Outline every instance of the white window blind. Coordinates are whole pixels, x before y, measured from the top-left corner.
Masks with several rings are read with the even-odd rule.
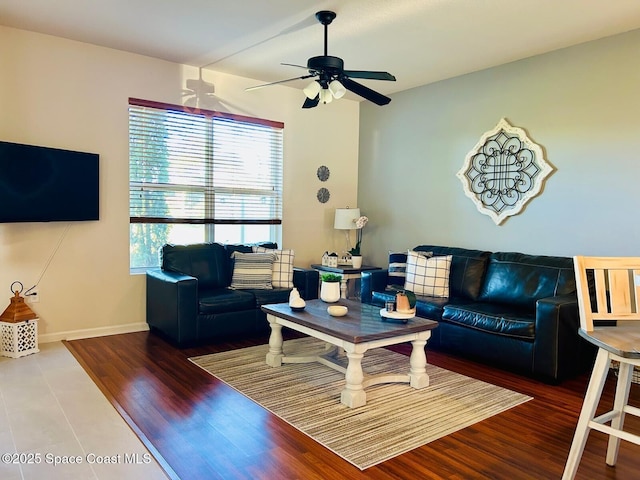
[[[181,107],[134,99],[129,99],[130,165],[130,223],[255,224],[280,224],[282,217],[283,124],[279,122]]]

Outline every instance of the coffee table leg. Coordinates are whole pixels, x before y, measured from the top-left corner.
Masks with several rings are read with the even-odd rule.
[[[412,344],[412,352],[410,356],[410,371],[409,375],[411,387],[418,389],[426,387],[429,385],[429,377],[426,371],[426,362],[427,364],[425,349],[426,339],[419,339],[411,342]]]
[[[270,324],[271,331],[269,341],[269,351],[266,356],[266,362],[269,366],[278,367],[282,365],[282,359],[284,356],[282,347],[283,343],[282,330],[282,325],[278,324],[276,317],[267,314],[267,318]]]
[[[345,377],[346,383],[345,388],[341,393],[341,403],[351,408],[354,408],[362,406],[366,404],[366,394],[363,387],[363,382],[364,376],[361,364],[361,361],[364,355],[363,353],[346,351],[346,354],[348,358],[348,364]]]

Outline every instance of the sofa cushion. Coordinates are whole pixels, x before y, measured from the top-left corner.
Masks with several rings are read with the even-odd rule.
[[[198,314],[203,315],[225,313],[252,309],[256,308],[256,303],[254,295],[249,292],[234,290],[227,288],[215,289],[201,290],[199,296],[198,305],[199,309]]]
[[[576,291],[575,277],[572,260],[568,257],[536,256],[513,252],[495,252],[490,256],[486,279],[480,297],[482,301],[508,304],[533,309],[537,300],[548,297],[570,294]]]
[[[262,305],[278,303],[287,303],[289,299],[289,295],[292,289],[280,288],[275,288],[268,290],[263,289],[251,290],[244,290],[251,293],[255,296],[255,301],[258,307],[261,307]]]
[[[279,250],[264,248],[265,247],[253,246],[253,253],[274,253],[277,255],[276,259],[273,263],[272,270],[272,286],[275,288],[293,288],[293,266],[295,253],[294,250]]]
[[[449,278],[452,256],[435,256],[430,258],[423,256],[418,253],[413,251],[408,251],[407,262],[405,289],[413,292],[417,295],[424,295],[448,298],[449,294]]]
[[[198,278],[199,288],[224,288],[229,286],[230,281],[228,273],[230,261],[223,245],[216,243],[200,243],[202,244],[181,245],[165,244],[160,251],[162,270],[178,272]]]
[[[535,312],[498,304],[489,304],[477,302],[462,305],[450,304],[445,306],[442,317],[443,321],[463,325],[467,327],[490,333],[534,341],[535,335]]]
[[[439,321],[442,316],[444,308],[450,300],[450,298],[425,296],[416,296],[416,315],[420,317]]]
[[[232,289],[272,289],[272,272],[273,264],[277,256],[275,253],[243,253],[236,251],[232,253],[232,258],[234,265],[231,286]]]
[[[453,247],[429,245],[419,245],[412,250],[417,251],[422,251],[433,252],[434,256],[452,255],[452,258],[449,283],[450,287],[450,296],[477,300],[480,293],[490,252]]]

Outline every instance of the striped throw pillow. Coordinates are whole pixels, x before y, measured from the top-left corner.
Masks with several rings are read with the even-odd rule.
[[[231,256],[234,262],[231,289],[272,289],[272,270],[273,264],[277,256],[275,253],[243,253],[236,251]]]

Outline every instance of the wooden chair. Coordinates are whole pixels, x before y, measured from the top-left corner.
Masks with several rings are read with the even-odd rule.
[[[616,463],[620,439],[640,445],[640,435],[632,434],[623,430],[625,414],[640,416],[640,409],[627,404],[634,367],[640,366],[640,258],[596,257],[575,256],[574,260],[580,317],[580,335],[599,348],[562,479],[571,479],[575,476],[590,430],[594,429],[609,435],[606,463],[612,467]],[[612,359],[620,363],[613,410],[595,417],[596,412]]]

